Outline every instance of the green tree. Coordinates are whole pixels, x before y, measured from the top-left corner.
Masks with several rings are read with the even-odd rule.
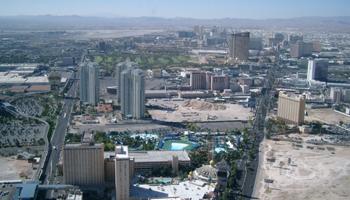
[[[286,164],[282,161],[281,160],[279,164],[280,168],[284,167],[282,166]]]

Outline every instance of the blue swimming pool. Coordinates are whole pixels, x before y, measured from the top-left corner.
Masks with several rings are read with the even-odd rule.
[[[216,153],[220,153],[218,152],[222,151],[226,152],[225,148],[221,147],[216,147],[215,150]]]
[[[157,180],[153,182],[155,183],[159,182],[158,183],[160,182],[161,183],[171,183],[171,180]]]
[[[180,143],[172,143],[170,149],[171,150],[183,150],[186,146],[187,148],[188,144]]]

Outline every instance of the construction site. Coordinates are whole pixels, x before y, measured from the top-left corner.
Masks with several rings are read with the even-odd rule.
[[[0,156],[0,169],[1,171],[0,176],[0,180],[22,180],[23,183],[27,183],[25,182],[30,181],[36,170],[37,165],[34,165],[26,160],[17,160],[14,156],[4,157]]]
[[[265,140],[260,144],[260,149],[262,153],[260,156],[260,163],[256,185],[253,196],[259,199],[269,199],[273,200],[278,199],[313,199],[317,200],[340,199],[349,199],[350,191],[347,189],[350,182],[347,175],[350,171],[350,148],[346,146],[326,145],[316,145],[305,143],[299,143],[284,141]],[[302,137],[302,141],[310,139]],[[289,137],[295,137],[293,134]]]
[[[183,101],[170,101],[167,99],[166,101],[157,99],[151,99],[147,102],[152,105],[156,109],[150,109],[149,112],[151,115],[153,120],[156,120],[170,122],[178,122],[219,121],[236,121],[249,120],[253,116],[253,112],[251,112],[251,108],[245,107],[241,105],[236,104],[224,103],[212,103],[199,99],[191,99]]]

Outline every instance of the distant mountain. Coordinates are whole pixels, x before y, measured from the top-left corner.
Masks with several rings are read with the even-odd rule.
[[[112,16],[114,18],[90,17],[84,17],[75,15],[65,16],[42,15],[36,16],[22,16],[0,16],[0,29],[5,30],[33,30],[37,29],[56,30],[73,30],[96,29],[112,29],[110,30],[129,28],[166,28],[191,27],[195,25],[203,25],[207,27],[218,25],[223,27],[242,28],[295,28],[321,30],[335,30],[350,31],[350,16],[336,17],[305,17],[285,19],[265,19],[261,20],[245,19],[231,18],[211,19],[175,18],[145,17],[123,18],[116,18]]]

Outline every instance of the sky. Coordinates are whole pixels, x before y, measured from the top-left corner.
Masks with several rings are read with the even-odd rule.
[[[61,16],[66,15],[93,16],[113,18],[116,17],[139,17],[143,16],[173,18],[177,17],[203,19],[238,18],[254,19],[287,18],[315,16],[325,17],[344,16],[350,16],[349,12],[350,0],[54,0],[0,0],[0,16],[33,15],[44,15],[48,14]]]

